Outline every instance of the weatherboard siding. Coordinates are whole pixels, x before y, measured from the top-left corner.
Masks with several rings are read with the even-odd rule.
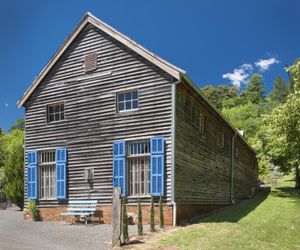
[[[172,77],[125,46],[98,29],[88,24],[81,32],[46,76],[39,86],[27,101],[25,105],[26,119],[26,150],[35,149],[39,150],[47,148],[66,147],[68,152],[67,173],[67,199],[97,199],[100,204],[111,203],[113,190],[112,181],[112,146],[114,140],[126,140],[142,138],[149,138],[156,135],[163,136],[166,142],[165,179],[165,187],[166,201],[170,203],[171,191],[171,88]],[[138,89],[139,93],[139,110],[120,113],[116,113],[116,92],[129,88]],[[65,120],[47,124],[46,113],[46,104],[64,101],[65,107]],[[83,64],[84,56],[93,52],[98,52],[98,66],[95,71],[85,74]],[[94,186],[94,191],[91,192],[89,184],[84,178],[84,170],[88,167],[94,167],[95,171]],[[57,200],[40,201],[41,205],[50,206],[58,204]],[[133,198],[129,202],[137,201]],[[25,196],[27,190],[25,185]]]
[[[175,148],[175,201],[179,204],[227,204],[231,203],[230,190],[231,166],[231,140],[234,132],[206,102],[187,83],[183,82],[176,86],[176,125],[175,129],[176,133]],[[238,160],[234,162],[234,198],[248,198],[252,187],[255,187],[256,177],[256,169],[249,163],[242,162]],[[205,120],[205,131],[203,136],[197,126],[194,114],[199,112],[203,113]],[[249,146],[240,140],[236,138],[240,152],[246,152],[256,162],[254,153],[250,150]],[[224,147],[219,147],[217,141],[224,132]]]

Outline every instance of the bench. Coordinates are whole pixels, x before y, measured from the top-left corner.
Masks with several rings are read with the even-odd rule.
[[[60,214],[63,218],[64,219],[64,216],[77,216],[85,219],[85,224],[87,224],[87,221],[90,216],[92,216],[93,223],[94,221],[94,217],[93,217],[96,211],[97,201],[98,200],[70,200],[68,203],[67,212],[61,213]]]

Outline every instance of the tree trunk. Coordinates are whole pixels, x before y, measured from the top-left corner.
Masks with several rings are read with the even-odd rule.
[[[295,187],[296,189],[300,189],[300,183],[299,168],[298,163],[296,163],[295,166]]]

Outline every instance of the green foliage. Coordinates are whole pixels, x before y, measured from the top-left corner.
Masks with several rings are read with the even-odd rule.
[[[217,109],[221,110],[224,106],[228,106],[232,105],[231,102],[237,98],[238,94],[238,89],[235,87],[230,87],[226,85],[219,85],[218,87],[214,87],[210,85],[208,85],[201,89],[201,90],[205,96],[209,99],[211,103],[215,105]]]
[[[240,96],[245,97],[245,102],[250,102],[254,104],[260,104],[264,102],[264,84],[262,78],[263,77],[259,74],[253,74],[250,78],[247,85],[245,90],[242,94],[242,95]]]
[[[296,174],[296,187],[300,189],[299,167],[300,153],[300,92],[296,88],[294,93],[289,95],[286,102],[276,108],[269,114],[264,117],[264,125],[261,132],[264,136],[263,143],[263,147],[264,153],[274,165],[279,166],[281,171],[285,173],[288,173],[294,169]]]
[[[143,235],[143,228],[142,217],[142,213],[141,208],[140,201],[138,198],[138,235]]]
[[[150,223],[150,232],[154,232],[155,230],[154,215],[154,200],[153,196],[151,196],[151,200],[150,211],[150,220],[149,225]]]
[[[4,169],[0,167],[0,203],[5,202],[7,199],[4,191],[5,185],[5,180],[3,170]]]
[[[256,139],[256,135],[258,131],[261,124],[260,111],[260,107],[259,105],[248,102],[248,103],[238,106],[231,108],[225,108],[221,111],[227,119],[238,129],[243,131],[249,143],[254,143]]]
[[[164,222],[163,207],[163,197],[161,194],[159,201],[159,208],[160,228],[164,228]]]
[[[25,128],[25,119],[23,118],[19,119],[18,119],[16,123],[10,127],[9,132],[10,130],[10,133],[15,130],[24,130]]]
[[[122,231],[123,243],[127,243],[129,241],[128,226],[128,217],[126,209],[126,199],[124,199],[126,198],[122,199]]]
[[[277,106],[286,102],[288,94],[289,94],[288,87],[280,75],[275,80],[273,84],[273,88],[272,91],[269,96],[270,98],[271,105],[276,107]]]
[[[23,210],[24,198],[24,153],[23,145],[24,143],[24,132],[21,130],[14,130],[9,134],[2,136],[1,149],[4,155],[3,164],[3,170],[5,181],[5,185],[4,192],[7,198],[11,200],[15,204]]]
[[[31,216],[34,221],[39,221],[40,219],[39,212],[36,201],[34,200],[30,200],[27,205],[27,209]]]

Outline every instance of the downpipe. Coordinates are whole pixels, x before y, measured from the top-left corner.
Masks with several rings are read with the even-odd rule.
[[[233,186],[234,178],[234,165],[235,149],[235,140],[237,136],[237,132],[236,131],[233,137],[232,135],[232,142],[231,159],[231,170],[230,187],[230,195],[231,203],[234,204],[235,204],[233,192],[234,184]]]

